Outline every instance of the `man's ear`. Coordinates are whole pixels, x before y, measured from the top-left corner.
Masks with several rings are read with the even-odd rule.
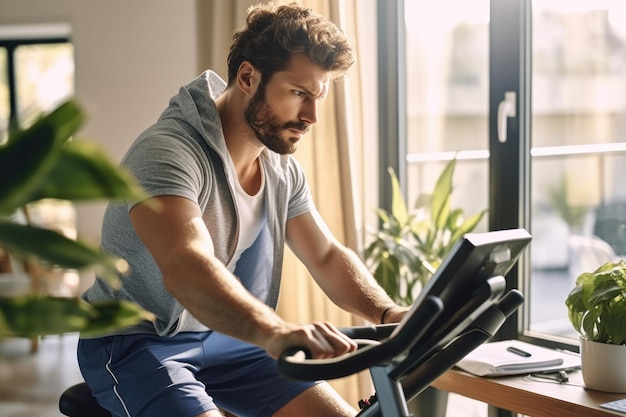
[[[237,83],[240,89],[246,94],[251,94],[260,80],[260,74],[249,61],[243,61],[240,66],[237,73]]]

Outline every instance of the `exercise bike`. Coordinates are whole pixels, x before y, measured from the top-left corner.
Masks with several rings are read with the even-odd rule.
[[[311,359],[305,349],[293,347],[282,354],[277,362],[279,371],[288,378],[299,380],[327,380],[341,378],[368,369],[376,392],[372,396],[361,402],[358,417],[412,417],[406,402],[415,397],[470,352],[493,337],[508,317],[522,305],[524,298],[521,292],[514,290],[505,291],[505,276],[514,266],[530,242],[531,236],[523,228],[499,231],[467,234],[460,239],[422,291],[402,321],[396,324],[347,327],[339,330],[358,342],[359,348],[353,353],[330,359]],[[110,413],[99,406],[85,382],[69,387],[62,395],[59,402],[60,412],[69,417],[111,417]]]

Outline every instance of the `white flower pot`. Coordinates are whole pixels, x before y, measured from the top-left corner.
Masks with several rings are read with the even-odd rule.
[[[584,383],[588,388],[605,392],[622,393],[626,393],[626,345],[616,345],[594,342],[581,337],[580,338],[581,365]]]

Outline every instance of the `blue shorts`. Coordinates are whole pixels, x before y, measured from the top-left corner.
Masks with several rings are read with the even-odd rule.
[[[170,337],[142,334],[115,336],[92,339],[80,339],[78,347],[78,360],[83,376],[101,405],[110,410],[114,416],[151,417],[166,416],[193,417],[210,410],[221,408],[239,416],[270,416],[296,396],[317,383],[288,380],[278,373],[275,360],[260,348],[215,332],[183,333]]]

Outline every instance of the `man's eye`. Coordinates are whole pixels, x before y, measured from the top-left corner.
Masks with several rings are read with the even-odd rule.
[[[303,97],[307,94],[305,92],[296,90],[295,89],[294,94],[299,97]]]

